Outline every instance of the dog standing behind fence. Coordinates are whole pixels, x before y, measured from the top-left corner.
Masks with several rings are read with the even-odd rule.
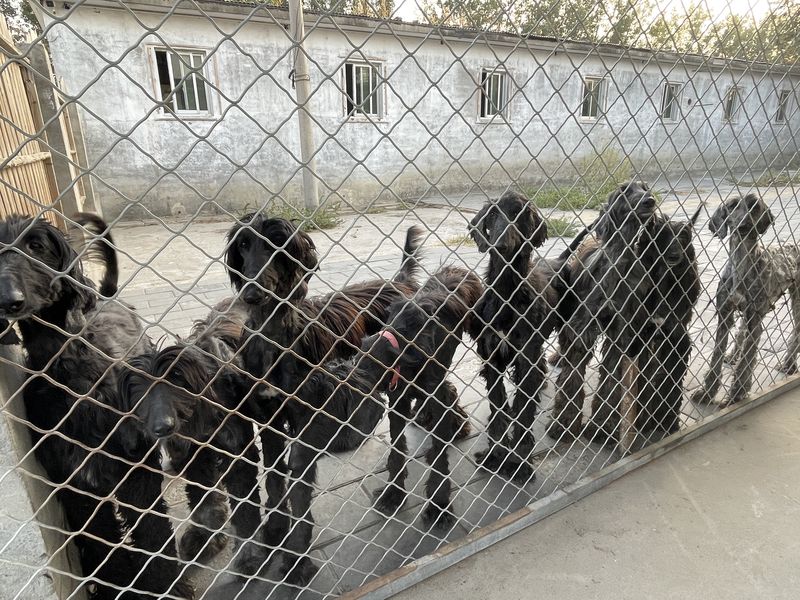
[[[721,370],[728,342],[738,312],[742,315],[742,330],[737,337],[737,362],[728,399],[731,404],[745,399],[752,385],[752,377],[763,327],[763,320],[767,313],[774,309],[775,303],[786,293],[790,295],[794,327],[781,369],[788,374],[797,373],[797,356],[800,345],[798,330],[800,323],[800,248],[796,245],[775,245],[764,248],[758,240],[774,222],[774,217],[762,198],[752,193],[741,197],[737,196],[729,199],[719,206],[709,221],[709,231],[722,240],[729,237],[729,257],[720,277],[715,301],[718,322],[713,353],[703,386],[692,395],[692,402],[709,403],[713,400],[721,384]]]
[[[476,315],[470,333],[477,341],[478,353],[484,363],[480,372],[486,383],[491,412],[488,426],[489,448],[476,454],[477,461],[485,468],[522,482],[528,481],[535,476],[529,458],[534,449],[533,426],[539,406],[540,393],[544,386],[546,368],[543,357],[543,345],[551,333],[562,321],[557,311],[561,294],[559,276],[553,264],[543,259],[532,260],[533,249],[543,244],[547,237],[547,226],[536,207],[523,195],[509,190],[498,200],[487,203],[469,224],[469,232],[481,252],[490,252],[489,265],[484,279],[485,292],[475,308]],[[505,374],[509,369],[516,388],[512,406],[508,408],[505,387]]]
[[[80,555],[84,586],[92,599],[142,600],[169,593],[187,598],[192,596],[191,588],[183,582],[175,555],[174,536],[161,492],[162,477],[156,452],[118,403],[117,380],[120,360],[150,350],[150,342],[132,310],[116,301],[103,302],[83,272],[77,255],[62,233],[42,219],[11,217],[0,223],[0,319],[17,321],[30,370],[39,373],[26,380],[23,396],[36,456],[54,487]],[[116,252],[102,240],[99,247],[110,267],[100,289],[104,296],[116,292]],[[78,217],[77,222],[92,226],[100,235],[107,234],[105,223],[96,218]],[[120,587],[139,590],[119,594]]]

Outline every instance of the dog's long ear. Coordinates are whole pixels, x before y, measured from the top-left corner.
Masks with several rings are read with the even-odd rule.
[[[285,251],[300,264],[309,273],[318,269],[318,258],[315,245],[311,237],[305,232],[296,227],[289,236]],[[302,276],[305,278],[306,274]]]
[[[710,218],[708,226],[709,230],[717,237],[724,240],[728,234],[728,220],[729,210],[728,201],[719,205]]]
[[[526,204],[526,209],[530,222],[531,228],[530,230],[532,234],[529,241],[534,248],[540,247],[544,244],[548,237],[548,230],[546,222],[537,208],[529,199]]]
[[[243,266],[243,259],[239,249],[237,237],[245,224],[251,222],[254,217],[253,212],[244,216],[232,225],[226,236],[227,246],[225,253],[225,265],[231,284],[235,290],[239,291],[243,285],[241,274]]]
[[[72,247],[63,233],[45,220],[41,218],[36,226],[41,226],[51,243],[53,252],[57,261],[56,269],[64,274],[53,282],[53,286],[63,295],[68,288],[72,300],[70,308],[74,315],[68,315],[68,321],[75,321],[75,326],[82,327],[83,323],[82,314],[95,307],[96,301],[92,283],[84,276],[80,261],[76,252]]]
[[[485,252],[489,250],[488,236],[488,232],[486,227],[485,218],[488,213],[490,207],[487,203],[481,209],[471,221],[468,226],[468,231],[470,236],[477,245],[479,252]]]
[[[754,226],[758,234],[761,235],[765,233],[774,223],[774,216],[773,214],[762,198],[758,197],[755,194],[751,193],[746,196],[747,205],[755,205],[758,209],[754,214]]]

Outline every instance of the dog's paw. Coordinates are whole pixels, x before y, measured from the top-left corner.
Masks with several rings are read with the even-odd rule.
[[[248,541],[239,544],[234,552],[235,557],[231,569],[231,571],[237,574],[250,576],[255,575],[259,572],[267,561],[268,557],[267,549],[252,541]]]
[[[374,497],[374,508],[386,516],[394,516],[400,508],[405,502],[407,496],[406,492],[397,486],[389,483],[387,486],[375,492]]]
[[[195,597],[195,590],[192,584],[181,576],[175,583],[169,593],[169,597],[174,597],[186,600],[193,600]]]
[[[582,425],[580,421],[580,416],[571,419],[563,414],[561,418],[552,420],[547,427],[546,434],[553,440],[557,442],[571,442],[575,440],[580,436],[583,429]]]
[[[478,465],[482,468],[493,473],[497,473],[504,461],[508,453],[507,451],[499,446],[496,445],[492,447],[475,453],[475,459]]]
[[[449,508],[443,508],[432,501],[429,501],[422,513],[422,519],[424,524],[430,528],[435,528],[441,531],[450,531],[456,522],[456,518]]]
[[[749,393],[744,391],[736,393],[732,393],[723,401],[720,404],[721,407],[727,407],[743,402],[749,398]]]
[[[707,405],[713,403],[713,398],[707,391],[703,386],[694,392],[690,397],[690,402],[696,405]]]
[[[586,424],[583,430],[582,435],[587,442],[599,444],[603,446],[616,443],[617,431],[609,431],[591,421]]]
[[[501,466],[500,470],[500,474],[506,478],[521,486],[535,480],[535,473],[533,468],[527,461],[523,461],[518,457],[509,454],[509,455]]]
[[[181,538],[178,547],[179,557],[183,560],[188,562],[195,561],[206,563],[222,551],[225,547],[227,543],[227,537],[221,533],[215,533],[201,527],[191,526]]]
[[[299,587],[305,587],[309,585],[314,578],[318,571],[318,568],[308,556],[297,556],[292,554],[286,553],[283,565],[281,569],[281,573],[285,578],[286,583]]]
[[[797,361],[794,359],[786,359],[779,367],[779,371],[787,375],[793,375],[798,372]]]

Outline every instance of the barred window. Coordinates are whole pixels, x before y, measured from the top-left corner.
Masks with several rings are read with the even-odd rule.
[[[778,98],[778,103],[775,118],[775,123],[785,123],[787,119],[788,108],[790,96],[790,90],[780,90]]]
[[[602,114],[605,100],[605,87],[603,78],[588,77],[584,79],[582,102],[581,115],[583,118],[596,119]]]
[[[185,116],[200,115],[211,115],[208,85],[206,71],[206,52],[197,50],[177,50],[161,48],[155,48],[154,53],[158,82],[158,90],[163,112]]]
[[[662,97],[661,112],[662,119],[666,121],[676,121],[679,117],[681,84],[668,82],[664,85]]]
[[[377,118],[382,117],[382,90],[379,64],[367,63],[347,62],[344,67],[346,116],[350,117],[359,116],[366,116]]]
[[[495,69],[483,69],[481,72],[481,88],[479,114],[479,118],[491,118],[497,115],[507,116],[508,100],[508,73]]]
[[[723,120],[729,122],[735,122],[737,118],[741,102],[741,89],[737,87],[731,87],[726,94],[723,104]]]

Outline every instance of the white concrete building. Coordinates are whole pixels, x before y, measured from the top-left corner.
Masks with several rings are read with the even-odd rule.
[[[332,193],[360,206],[382,196],[416,199],[436,191],[458,194],[477,187],[494,193],[512,182],[572,181],[581,160],[609,147],[627,156],[642,175],[671,177],[784,165],[798,154],[798,69],[605,46],[341,16],[306,14],[306,48],[310,61],[316,163],[323,199]],[[175,4],[169,0],[88,0],[75,7],[60,3],[41,9],[55,69],[67,92],[79,103],[96,193],[107,215],[232,210],[258,207],[275,194],[301,203],[301,167],[295,95],[290,78],[293,62],[287,10],[264,5],[219,1]]]

